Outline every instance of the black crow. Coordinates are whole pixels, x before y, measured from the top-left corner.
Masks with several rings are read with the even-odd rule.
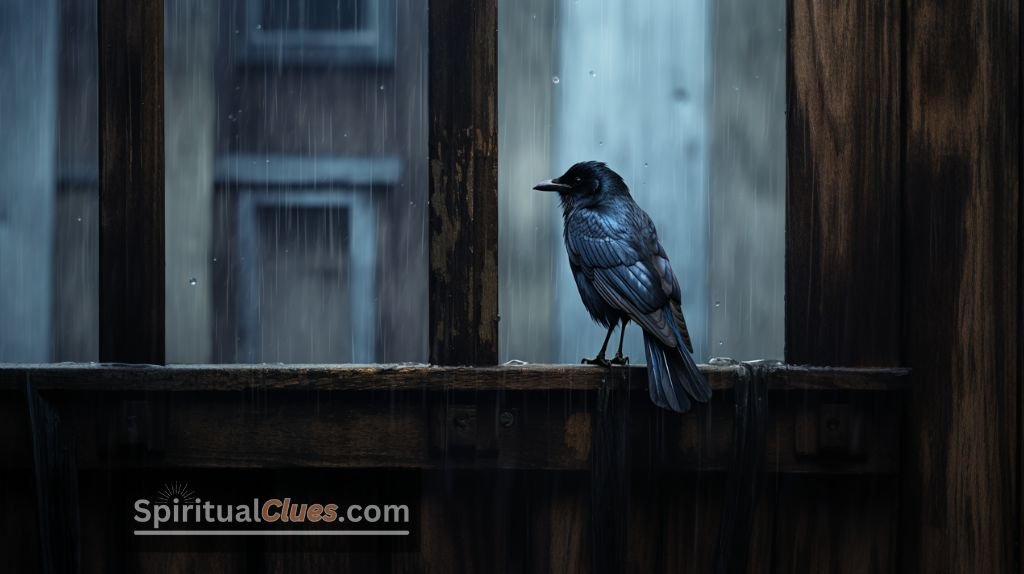
[[[584,359],[583,363],[603,365],[627,364],[629,359],[622,356],[622,343],[625,327],[630,320],[643,328],[651,399],[658,406],[682,413],[689,410],[692,400],[707,402],[712,394],[710,388],[691,357],[692,345],[682,312],[680,287],[650,217],[636,204],[622,178],[602,162],[589,161],[575,164],[564,175],[535,185],[536,190],[558,192],[563,211],[564,239],[572,272],[584,304],[593,319],[608,329],[603,345],[595,359]],[[620,323],[622,327],[618,351],[610,362],[604,357],[610,337]]]

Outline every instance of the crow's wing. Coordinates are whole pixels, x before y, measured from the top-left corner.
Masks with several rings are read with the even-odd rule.
[[[675,324],[688,348],[692,348],[680,307],[680,289],[666,255],[658,240],[655,228],[649,217],[634,204],[613,212],[606,212],[593,209],[577,210],[566,223],[565,239],[571,263],[582,269],[606,303],[624,313],[668,347],[677,347],[677,341],[674,330],[662,309],[670,305]]]

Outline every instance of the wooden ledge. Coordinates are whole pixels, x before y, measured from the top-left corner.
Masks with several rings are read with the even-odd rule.
[[[345,391],[418,390],[449,391],[469,390],[486,391],[584,391],[595,390],[606,384],[623,385],[632,390],[646,390],[646,368],[641,366],[604,368],[595,366],[534,364],[485,367],[441,367],[419,364],[337,365],[140,365],[62,363],[58,364],[0,364],[0,391],[20,389],[27,380],[39,391],[209,391],[278,390]],[[833,368],[764,364],[768,377],[768,389],[775,391],[814,390],[898,391],[908,388],[908,369],[878,368]],[[730,391],[747,368],[739,364],[700,365],[713,390]]]

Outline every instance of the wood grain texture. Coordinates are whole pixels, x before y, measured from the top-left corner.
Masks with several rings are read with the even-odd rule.
[[[630,433],[630,398],[627,389],[605,386],[597,391],[595,409],[591,419],[590,481],[591,485],[590,507],[591,511],[590,536],[591,571],[597,573],[616,573],[625,571],[628,543],[626,521],[622,519],[627,513]]]
[[[875,477],[869,480],[838,476],[826,477],[780,476],[774,495],[777,506],[774,526],[774,543],[768,556],[773,572],[826,573],[859,573],[902,572],[897,563],[900,536],[898,515],[891,506],[898,496],[899,484],[895,477]]]
[[[34,481],[37,519],[39,530],[41,572],[46,574],[77,573],[80,568],[79,497],[75,447],[63,426],[59,417],[49,403],[41,398],[36,390],[26,383],[25,391],[33,455]]]
[[[497,1],[436,0],[431,3],[429,14],[429,138],[430,178],[429,239],[430,363],[442,365],[492,365],[498,362],[498,284],[497,275],[498,249],[497,48]]]
[[[906,4],[905,155],[904,209],[906,214],[904,303],[907,364],[914,370],[903,494],[903,572],[1020,572],[1019,439],[1021,298],[1020,233],[1021,138],[1020,3],[1015,1],[933,3],[914,0]]]
[[[606,368],[575,365],[533,365],[498,367],[437,367],[413,364],[380,365],[145,365],[63,363],[42,365],[0,364],[0,390],[18,390],[27,379],[40,391],[266,391],[274,390],[315,391],[377,391],[430,390],[441,391],[534,390],[593,391],[605,385],[623,386],[635,392],[647,392],[646,368],[641,366]],[[901,391],[907,388],[909,373],[907,369],[829,368],[777,365],[768,368],[769,389],[776,391]],[[743,367],[732,365],[699,365],[713,391],[730,390]]]
[[[255,390],[164,393],[159,408],[124,409],[124,403],[145,403],[138,391],[46,391],[41,393],[55,408],[70,436],[76,437],[78,468],[88,469],[145,467],[226,468],[302,467],[307,468],[437,468],[589,470],[593,461],[596,391],[382,391]],[[837,391],[769,394],[771,412],[765,433],[764,466],[767,473],[798,473],[875,475],[896,473],[901,466],[900,441],[902,392],[837,393]],[[721,391],[711,403],[682,416],[655,408],[645,392],[622,388],[629,425],[621,430],[629,468],[724,472],[730,464],[734,425],[731,393]],[[493,406],[493,414],[510,413],[508,425],[484,422],[486,413],[478,414],[477,432],[470,438],[478,448],[468,454],[435,449],[432,423],[436,405],[459,403],[469,397]],[[815,445],[821,427],[801,424],[808,414],[841,402],[863,402],[859,452],[836,456],[799,445]],[[29,463],[26,413],[16,393],[0,392],[0,419],[12,440],[0,442],[0,467]],[[140,435],[136,443],[154,445],[153,457],[111,448],[130,439],[124,425],[126,414],[135,416],[135,427],[159,440]]]
[[[839,366],[891,366],[900,365],[900,74],[901,4],[892,0],[878,2],[789,0],[789,13],[787,154],[788,160],[786,243],[786,362]]]
[[[98,0],[99,60],[100,202],[100,323],[100,360],[140,363],[163,363],[165,338],[164,281],[164,81],[163,57],[164,8],[162,0]]]

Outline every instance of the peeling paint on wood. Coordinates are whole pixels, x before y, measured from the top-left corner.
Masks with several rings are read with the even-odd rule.
[[[497,1],[466,2],[459,0],[439,0],[431,3],[429,28],[430,40],[430,203],[429,217],[430,263],[430,362],[442,365],[492,365],[497,363],[498,291],[497,254]]]

